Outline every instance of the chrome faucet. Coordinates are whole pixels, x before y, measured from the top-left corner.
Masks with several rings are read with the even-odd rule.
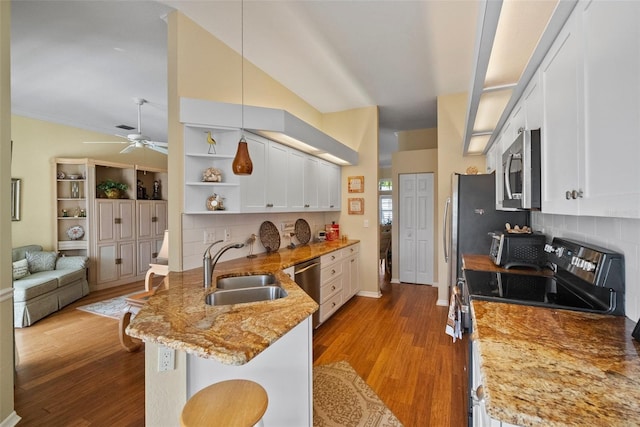
[[[210,251],[211,248],[216,244],[222,242],[222,239],[210,245],[205,251],[203,261],[204,284],[204,288],[210,288],[212,285],[213,272],[217,263],[222,255],[228,250],[233,248],[238,249],[244,247],[244,243],[235,243],[229,244],[223,247],[212,257]]]

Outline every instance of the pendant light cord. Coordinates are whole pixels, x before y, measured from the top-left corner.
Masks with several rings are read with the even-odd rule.
[[[241,116],[242,137],[244,137],[244,0],[242,0],[241,3],[241,106],[242,110],[241,112]]]

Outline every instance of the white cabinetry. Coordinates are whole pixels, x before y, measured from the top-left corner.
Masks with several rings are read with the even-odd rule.
[[[320,324],[324,322],[352,297],[360,290],[359,261],[359,243],[349,246],[329,253],[322,256],[320,261],[321,267],[321,280],[320,297],[319,320]]]
[[[640,2],[580,2],[551,48],[541,66],[543,102],[542,173],[542,211],[546,213],[640,218],[640,170],[637,166],[640,159],[640,64],[640,30],[636,22],[640,14]]]
[[[328,210],[341,210],[341,174],[342,170],[340,166],[334,164],[328,163],[328,177],[327,181],[329,189],[329,203]]]
[[[89,211],[87,202],[90,197],[88,182],[88,159],[55,158],[54,163],[56,208],[55,235],[57,250],[63,255],[78,255],[89,256],[90,232],[88,218]]]
[[[344,300],[345,302],[357,293],[360,289],[359,262],[359,252],[360,244],[358,243],[343,249],[344,259],[343,263],[344,265],[344,274],[346,274],[344,290]]]
[[[136,200],[136,207],[137,233],[137,275],[142,275],[147,272],[150,263],[155,262],[158,253],[161,247],[164,236],[164,232],[167,228],[167,202],[163,200]]]
[[[95,205],[96,219],[96,253],[97,272],[96,281],[98,285],[110,282],[124,282],[136,276],[136,256],[135,209],[133,200],[122,200],[96,199]]]
[[[307,210],[314,210],[318,208],[318,181],[319,159],[315,157],[307,155],[304,162],[304,208]]]
[[[320,324],[327,319],[343,304],[343,295],[344,277],[343,270],[344,266],[342,260],[343,253],[341,249],[325,255],[321,256],[321,281],[319,317]]]
[[[239,177],[241,198],[240,212],[265,212],[267,204],[267,189],[268,185],[267,178],[267,165],[269,141],[263,138],[254,135],[246,137],[250,156],[253,164],[253,171],[251,175]]]
[[[287,187],[287,198],[288,208],[293,211],[304,211],[304,181],[305,155],[298,151],[292,149],[288,151]]]

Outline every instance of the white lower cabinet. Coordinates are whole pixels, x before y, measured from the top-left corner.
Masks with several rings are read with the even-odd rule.
[[[321,280],[319,318],[319,322],[322,323],[332,315],[359,290],[359,244],[355,244],[326,254],[321,257]]]

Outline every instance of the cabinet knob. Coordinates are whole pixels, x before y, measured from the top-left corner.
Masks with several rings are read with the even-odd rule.
[[[332,288],[332,291],[335,291],[336,288],[334,287],[336,286],[332,286],[331,290]]]
[[[151,221],[154,222],[158,222],[158,217],[155,216],[151,218]]]
[[[335,304],[337,303],[333,302],[331,307],[333,308],[337,305]]]
[[[121,258],[117,258],[116,260],[115,258],[115,264],[118,265],[122,264],[122,260]]]
[[[335,260],[335,256],[333,254],[331,257],[332,260]]]
[[[330,208],[334,208],[334,205],[330,205]]]
[[[157,252],[153,252],[155,253],[152,253],[152,258],[156,258],[158,257],[158,253]]]
[[[272,203],[267,203],[266,206],[268,208],[270,208],[274,206]]]
[[[333,276],[336,272],[333,268],[331,273]]]
[[[572,198],[575,199],[583,198],[583,191],[580,189],[576,190],[573,190],[572,193]]]
[[[122,223],[122,219],[120,218],[114,218],[114,224],[120,224]]]
[[[311,206],[309,204],[305,204],[304,206],[305,208],[309,208]]]

